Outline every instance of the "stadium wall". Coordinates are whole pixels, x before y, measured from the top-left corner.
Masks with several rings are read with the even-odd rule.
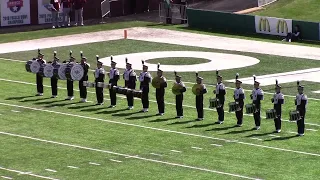
[[[229,31],[235,33],[257,33],[268,34],[272,35],[285,36],[289,32],[293,30],[295,25],[299,25],[301,29],[302,34],[302,38],[306,40],[320,40],[320,27],[319,23],[314,22],[310,22],[279,18],[258,16],[238,14],[206,10],[202,10],[189,8],[187,9],[188,23],[189,27],[194,28],[206,30],[218,30]]]

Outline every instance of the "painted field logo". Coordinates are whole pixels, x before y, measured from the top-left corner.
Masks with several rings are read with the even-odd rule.
[[[277,32],[280,33],[286,33],[287,35],[288,31],[288,26],[286,21],[284,20],[279,19],[277,25]]]
[[[20,10],[23,6],[23,0],[10,0],[7,2],[7,6],[10,10],[11,11],[15,13],[19,11],[20,11]]]
[[[269,20],[266,18],[261,17],[259,23],[259,30],[262,31],[266,31],[271,32]]]

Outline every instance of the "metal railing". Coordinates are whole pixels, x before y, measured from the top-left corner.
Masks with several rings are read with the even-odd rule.
[[[187,9],[187,5],[176,4],[172,4],[168,5],[167,3],[163,2],[162,1],[159,5],[159,16],[160,22],[166,22],[167,19],[169,19],[171,23],[174,20],[181,20],[182,22],[187,23],[187,16],[186,11]]]
[[[104,18],[105,17],[107,17],[105,16],[110,15],[110,2],[109,0],[105,0],[101,2],[101,13],[102,23]]]

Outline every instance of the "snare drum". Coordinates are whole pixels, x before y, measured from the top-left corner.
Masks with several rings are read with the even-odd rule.
[[[218,100],[215,98],[210,98],[209,101],[209,108],[211,108],[212,109],[217,107],[218,105]]]
[[[68,64],[61,64],[58,70],[58,75],[59,79],[64,80],[68,79],[66,77],[65,69],[66,71],[67,65]]]
[[[245,106],[246,110],[246,114],[250,114],[254,113],[255,109],[253,104],[246,104]]]
[[[119,87],[117,86],[113,86],[112,88],[115,93],[119,93]]]
[[[300,115],[299,111],[293,110],[292,109],[289,113],[290,119],[290,121],[296,121],[300,120],[301,116],[300,118]]]
[[[277,115],[276,112],[276,110],[274,109],[270,109],[266,111],[266,119],[275,119]]]
[[[132,92],[134,97],[141,98],[142,96],[142,91],[140,90],[133,90]]]
[[[227,105],[229,105],[229,112],[235,112],[237,109],[237,105],[239,105],[235,102],[231,102]]]
[[[104,84],[105,86],[104,82],[98,82],[97,85],[97,87],[102,88],[104,88]]]
[[[83,86],[90,87],[91,88],[95,87],[95,83],[92,83],[87,81],[83,81]]]

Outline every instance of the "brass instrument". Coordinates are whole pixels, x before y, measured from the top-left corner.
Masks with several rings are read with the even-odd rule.
[[[195,84],[192,88],[192,93],[193,91],[194,95],[200,95],[200,93],[201,93],[203,89],[203,85],[199,84]]]
[[[165,82],[163,78],[162,77],[158,77],[158,76],[154,78],[153,78],[151,83],[154,88],[160,88],[160,85]]]
[[[172,93],[175,95],[180,95],[181,93],[181,89],[183,88],[180,84],[176,83],[175,82],[172,88]]]

